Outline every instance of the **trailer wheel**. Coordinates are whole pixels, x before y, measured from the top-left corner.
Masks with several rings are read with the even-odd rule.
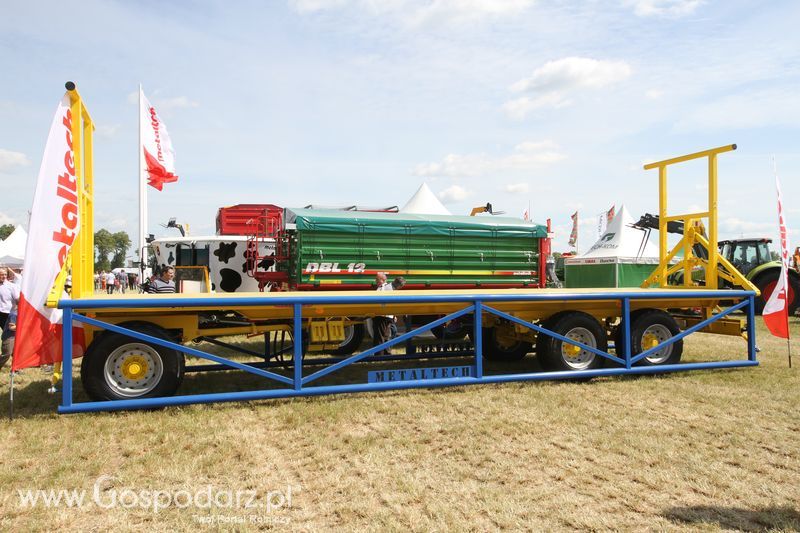
[[[540,362],[545,369],[557,371],[588,370],[600,367],[603,361],[602,357],[589,351],[562,341],[551,336],[540,334],[537,344],[537,351]],[[607,351],[607,337],[604,329],[600,323],[592,316],[582,312],[565,312],[545,321],[543,327],[568,338],[575,340],[604,352]]]
[[[363,341],[365,333],[365,329],[364,324],[353,324],[345,328],[345,338],[338,348],[332,351],[331,353],[337,355],[349,355],[354,353],[361,345]]]
[[[88,348],[81,365],[81,379],[85,391],[94,400],[99,401],[171,396],[179,387],[183,377],[185,361],[182,353],[123,335],[111,332],[105,332],[94,340]],[[138,324],[125,326],[136,331],[166,340],[172,340],[161,328],[148,324]]]
[[[431,332],[437,339],[452,340],[460,340],[465,338],[471,329],[470,325],[458,319],[455,319],[445,324],[432,328]]]
[[[532,347],[530,343],[522,341],[507,339],[497,335],[497,328],[482,328],[482,347],[483,357],[488,360],[495,361],[517,361],[522,359],[531,351]]]
[[[672,316],[664,311],[654,309],[641,312],[633,318],[631,326],[631,355],[635,356],[679,334],[680,328]],[[675,364],[679,362],[682,355],[683,341],[679,340],[672,344],[659,350],[652,355],[641,360],[636,364],[644,366]],[[622,336],[621,332],[618,336],[621,342]]]

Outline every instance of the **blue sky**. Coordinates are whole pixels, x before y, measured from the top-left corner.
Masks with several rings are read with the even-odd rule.
[[[642,163],[735,142],[740,150],[720,157],[720,237],[777,235],[771,155],[775,154],[793,236],[800,230],[800,56],[800,3],[681,0],[560,1],[550,0],[279,0],[270,2],[82,2],[68,9],[55,2],[5,2],[0,20],[0,182],[6,192],[0,196],[0,222],[25,222],[49,124],[66,80],[75,80],[96,122],[96,226],[137,234],[137,111],[134,94],[140,82],[171,132],[180,180],[150,194],[150,232],[164,234],[158,225],[173,216],[190,225],[193,234],[213,233],[216,208],[237,203],[401,205],[426,181],[454,213],[468,213],[471,207],[488,202],[516,217],[530,204],[534,220],[554,219],[557,251],[566,249],[570,214],[578,209],[583,220],[579,242],[584,249],[596,236],[596,214],[624,203],[634,216],[657,210],[656,172],[642,170]],[[705,203],[705,167],[700,163],[676,170],[670,191],[670,210],[693,210]]]

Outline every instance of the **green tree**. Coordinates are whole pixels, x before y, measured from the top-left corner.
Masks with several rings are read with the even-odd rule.
[[[123,267],[125,264],[125,259],[127,252],[131,245],[131,239],[125,231],[120,231],[111,235],[113,242],[113,257],[111,261],[111,268]]]
[[[96,256],[95,265],[95,269],[107,271],[111,269],[111,265],[108,256],[115,248],[115,244],[113,236],[107,229],[101,229],[95,232],[94,237]]]
[[[3,224],[0,228],[0,239],[4,240],[14,231],[15,227],[13,224]]]

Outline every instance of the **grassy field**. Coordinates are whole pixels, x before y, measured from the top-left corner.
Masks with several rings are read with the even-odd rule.
[[[0,528],[7,531],[48,530],[118,530],[293,529],[489,530],[504,529],[800,530],[800,352],[791,371],[787,366],[785,341],[770,337],[759,323],[760,366],[752,369],[682,373],[654,377],[597,379],[586,383],[558,382],[498,385],[188,407],[145,412],[55,416],[56,398],[47,394],[47,375],[36,369],[17,375],[16,418],[0,425],[3,446],[0,473]],[[744,340],[698,334],[687,338],[686,359],[713,360],[744,353]],[[86,490],[84,506],[23,505],[19,490]],[[214,390],[237,390],[250,379],[234,372],[188,377],[186,387]],[[0,377],[0,395],[7,406],[8,373]],[[793,319],[793,335],[800,335],[800,321]],[[147,503],[151,500],[172,505],[162,509]],[[217,501],[205,507],[207,492]]]

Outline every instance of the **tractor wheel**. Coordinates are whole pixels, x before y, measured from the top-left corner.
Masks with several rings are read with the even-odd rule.
[[[86,393],[94,400],[99,401],[171,396],[175,393],[182,381],[185,363],[183,354],[177,351],[152,344],[128,336],[106,331],[97,337],[89,346],[81,364],[81,380]],[[162,328],[151,324],[142,324],[128,325],[122,324],[132,330],[165,340],[172,340]]]
[[[652,309],[641,311],[632,317],[631,331],[631,358],[677,335],[680,331],[678,324],[671,315],[661,310]],[[639,361],[636,365],[647,366],[677,364],[681,360],[683,345],[683,341],[679,340],[672,344]],[[618,342],[622,342],[622,332],[620,331],[617,336]]]
[[[757,286],[761,293],[761,295],[755,299],[755,310],[756,314],[762,314],[766,302],[776,287],[780,274],[780,269],[772,269],[759,275],[753,282]],[[788,285],[787,296],[789,307],[789,314],[792,316],[800,304],[800,281],[789,273],[788,278]]]
[[[604,358],[589,351],[562,341],[551,336],[540,334],[537,344],[537,350],[541,365],[548,370],[560,371],[583,370],[591,370],[601,366]],[[561,335],[606,353],[608,343],[605,328],[592,316],[582,312],[573,311],[563,313],[550,318],[543,323],[543,327]]]

